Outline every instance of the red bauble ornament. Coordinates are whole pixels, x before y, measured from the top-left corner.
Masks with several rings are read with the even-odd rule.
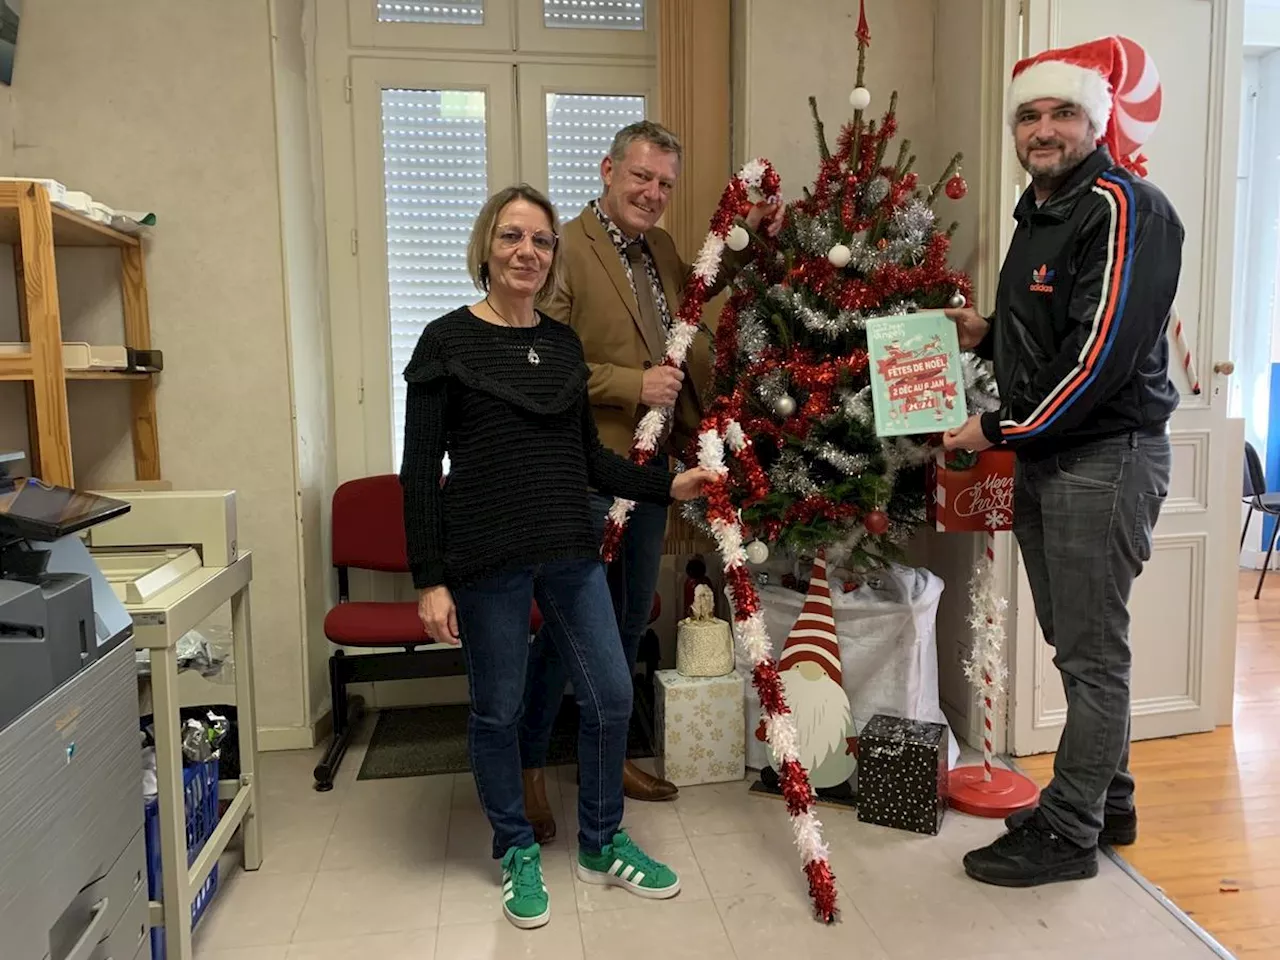
[[[946,185],[945,190],[947,195],[950,199],[958,201],[964,198],[967,194],[967,183],[961,175],[957,174],[950,178]]]
[[[844,593],[848,593],[858,588],[859,584],[853,580],[845,580],[842,585]]]
[[[888,531],[890,523],[889,518],[883,511],[875,510],[868,513],[864,519],[864,525],[868,532],[874,535],[879,536],[884,534]]]

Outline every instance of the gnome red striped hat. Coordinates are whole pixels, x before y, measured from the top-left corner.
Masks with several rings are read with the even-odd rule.
[[[841,664],[825,558],[820,554],[814,561],[807,596],[800,615],[784,643],[779,669],[783,672],[804,661],[816,662],[839,685],[842,681]]]
[[[1018,62],[1014,68],[1008,95],[1008,118],[1011,127],[1016,127],[1018,108],[1035,100],[1052,98],[1076,104],[1083,110],[1099,133],[1099,141],[1107,145],[1115,160],[1140,175],[1145,175],[1144,158],[1137,153],[1153,132],[1161,112],[1162,90],[1158,72],[1153,61],[1139,44],[1126,37],[1112,36],[1064,49],[1049,50]]]

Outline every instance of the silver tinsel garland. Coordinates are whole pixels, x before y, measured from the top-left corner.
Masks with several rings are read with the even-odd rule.
[[[871,387],[867,386],[858,392],[842,391],[839,395],[841,406],[841,411],[845,417],[863,424],[870,425],[874,423],[874,412],[871,396]]]
[[[889,226],[889,237],[920,245],[924,244],[932,231],[937,216],[926,202],[919,199],[913,199],[894,213]]]
[[[822,490],[809,474],[808,467],[803,457],[796,450],[787,450],[782,453],[777,462],[769,471],[769,478],[774,489],[802,497],[814,496]]]
[[[816,451],[817,457],[831,464],[848,476],[860,476],[870,465],[870,457],[865,454],[854,454],[839,450],[835,445],[829,442],[825,442]]]
[[[739,356],[752,361],[758,360],[759,356],[771,343],[771,335],[770,324],[759,305],[752,305],[741,312],[738,319],[737,339]]]
[[[809,332],[822,335],[833,340],[850,331],[865,329],[864,317],[857,311],[842,310],[834,316],[809,306],[801,292],[778,284],[769,289],[767,297],[770,304],[775,303],[783,310],[799,317],[800,321]]]
[[[884,202],[889,196],[891,185],[887,177],[878,176],[867,184],[863,196],[863,209],[869,211]]]
[[[776,401],[782,396],[787,393],[789,385],[786,371],[782,369],[776,369],[760,377],[755,385],[755,392],[768,408],[772,409]]]

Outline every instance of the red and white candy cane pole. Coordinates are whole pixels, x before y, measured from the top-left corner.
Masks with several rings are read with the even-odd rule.
[[[1192,353],[1187,339],[1182,320],[1175,304],[1170,310],[1170,334],[1175,343],[1191,391],[1195,395],[1199,395],[1201,391],[1201,384],[1194,365]]]
[[[798,737],[760,609],[760,601],[747,567],[741,516],[722,483],[708,491],[708,519],[723,561],[739,650],[752,665],[752,683],[760,697],[768,744],[780,762],[780,781],[817,916],[829,924],[837,917],[835,879],[814,807],[816,797],[797,753]],[[725,190],[708,235],[698,255],[680,307],[669,334],[662,364],[681,369],[699,326],[708,291],[720,270],[723,252],[736,220],[750,209],[753,190],[774,201],[780,194],[780,179],[768,161],[757,159],[746,164]],[[741,461],[751,462],[750,450],[740,424],[733,420],[712,416],[703,423],[698,443],[700,465],[723,477],[727,476],[726,448]],[[652,459],[672,409],[649,409],[638,424],[630,458],[642,464]],[[602,555],[608,561],[614,559],[634,502],[617,498],[606,521]]]
[[[983,762],[981,766],[959,767],[951,771],[949,779],[949,801],[952,807],[971,815],[1000,818],[1035,804],[1039,792],[1035,783],[1018,773],[992,765],[995,706],[1002,694],[1007,674],[1003,656],[1004,635],[1003,616],[1007,604],[998,588],[995,564],[995,530],[989,528],[985,538],[985,550],[972,584],[970,622],[973,632],[973,646],[964,665],[966,676],[981,695],[983,716]]]
[[[696,337],[707,298],[707,293],[719,273],[724,250],[737,218],[745,216],[752,206],[751,194],[756,191],[769,201],[779,199],[780,179],[768,160],[756,159],[746,164],[725,189],[707,237],[694,263],[692,274],[684,289],[681,304],[669,332],[661,364],[677,369],[683,368],[688,352]],[[672,408],[652,408],[646,412],[637,426],[630,457],[636,463],[648,463],[657,451],[657,445],[673,412]],[[621,538],[635,502],[616,497],[606,520],[601,556],[608,562],[616,557]]]
[[[982,673],[983,699],[983,755],[984,781],[989,783],[992,779],[993,733],[995,686],[993,673],[985,664]],[[988,530],[986,537],[985,556],[986,576],[994,581],[995,535],[994,530]],[[988,615],[987,624],[992,623]],[[994,582],[990,586],[994,591]]]

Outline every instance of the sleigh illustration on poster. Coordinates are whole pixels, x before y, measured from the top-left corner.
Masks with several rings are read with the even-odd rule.
[[[940,311],[923,312],[868,319],[866,325],[876,432],[880,436],[902,436],[940,433],[963,424],[967,416],[959,345],[954,323]]]

